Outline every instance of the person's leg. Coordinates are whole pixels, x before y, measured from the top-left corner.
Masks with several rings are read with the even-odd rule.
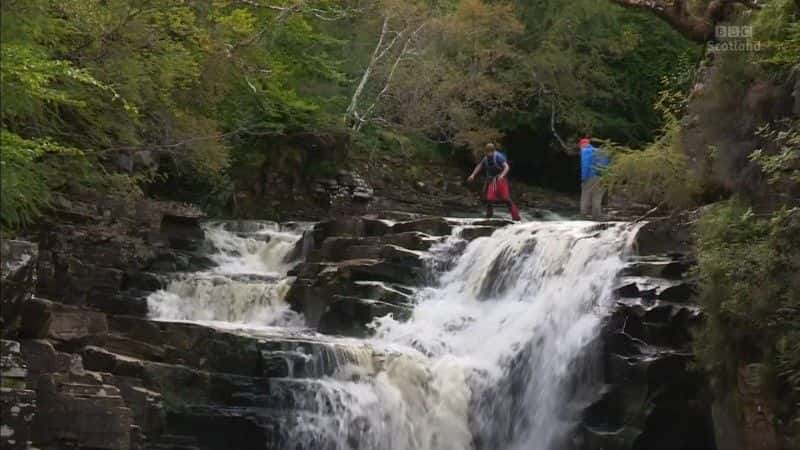
[[[507,203],[509,210],[511,216],[514,221],[519,221],[522,219],[521,218],[518,207],[513,203],[510,199]]]
[[[492,181],[488,179],[484,186],[484,199],[486,206],[486,218],[492,218],[493,214],[493,207],[492,202],[489,198],[489,189],[490,191]]]
[[[602,184],[598,180],[595,184],[592,189],[592,215],[594,219],[598,220],[602,218],[602,204],[605,194],[605,190]]]
[[[590,216],[591,210],[591,193],[592,179],[583,182],[581,188],[580,211],[581,216],[586,217]]]

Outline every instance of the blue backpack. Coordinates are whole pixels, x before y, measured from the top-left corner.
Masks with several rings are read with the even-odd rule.
[[[508,163],[508,159],[505,153],[498,151],[500,150],[495,150],[494,154],[493,155],[493,160],[491,165],[489,161],[489,160],[485,158],[484,158],[487,171],[490,167],[490,165],[495,168],[502,170],[502,166],[498,163],[498,159],[499,159],[498,155],[503,158]]]

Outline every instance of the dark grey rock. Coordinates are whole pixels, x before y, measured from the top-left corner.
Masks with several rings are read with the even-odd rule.
[[[18,330],[24,305],[31,297],[34,291],[34,285],[36,281],[36,271],[38,256],[38,245],[29,242],[13,240],[1,240],[0,249],[2,256],[0,263],[0,327],[3,335],[8,336],[12,335]]]
[[[196,250],[200,249],[205,238],[205,234],[201,225],[200,217],[192,216],[184,216],[169,214],[165,214],[162,219],[160,229],[162,234],[166,236],[170,246],[173,248],[181,250]]]

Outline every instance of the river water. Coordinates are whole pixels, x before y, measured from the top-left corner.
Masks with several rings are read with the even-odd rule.
[[[166,290],[153,294],[148,301],[152,318],[160,320],[185,320],[220,326],[257,330],[261,333],[305,335],[353,350],[333,374],[318,379],[288,380],[297,385],[294,411],[281,440],[283,448],[347,450],[451,450],[476,449],[506,450],[564,450],[577,448],[574,431],[582,411],[595,397],[599,383],[597,341],[603,318],[609,313],[615,281],[623,268],[625,254],[636,229],[630,224],[569,221],[546,221],[512,225],[465,245],[456,226],[453,235],[427,252],[433,282],[417,289],[412,317],[403,323],[388,315],[373,322],[374,336],[364,340],[321,336],[305,328],[302,316],[290,311],[283,298],[291,282],[287,257],[301,236],[303,226],[286,227],[265,223],[248,225],[246,231],[226,223],[209,223],[206,230],[218,268],[175,279]]]

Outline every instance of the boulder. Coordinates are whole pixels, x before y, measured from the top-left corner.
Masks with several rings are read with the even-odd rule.
[[[350,280],[357,281],[380,281],[405,285],[416,285],[422,278],[423,273],[421,269],[404,265],[394,261],[365,259],[363,260],[352,260],[341,263],[338,267],[343,276]]]
[[[679,283],[665,288],[659,292],[658,297],[661,300],[684,303],[688,302],[695,296],[695,289],[693,285],[689,283]]]
[[[166,214],[162,218],[160,228],[161,233],[165,235],[169,243],[170,247],[181,250],[196,250],[200,249],[205,239],[205,233],[201,225],[201,218],[195,215],[189,216]]]
[[[166,287],[166,282],[159,276],[153,273],[141,271],[129,271],[124,273],[124,276],[122,282],[122,289],[134,289],[144,291],[156,291]]]
[[[18,329],[24,304],[30,299],[34,291],[34,285],[36,281],[36,270],[38,255],[38,245],[29,242],[14,240],[0,240],[0,250],[2,254],[2,261],[0,261],[0,325],[3,335],[13,335]]]
[[[367,325],[376,318],[392,314],[395,318],[403,320],[411,316],[411,311],[410,307],[375,300],[346,296],[334,295],[326,310],[320,318],[319,331],[326,334],[334,334],[358,337],[365,337],[369,332]]]
[[[105,314],[81,307],[52,302],[47,300],[36,298],[28,303],[23,313],[23,319],[21,331],[26,338],[47,338],[64,342],[80,340],[91,336],[104,335],[109,331]]]
[[[73,363],[73,355],[62,352],[58,352],[48,340],[40,339],[27,339],[23,341],[22,350],[22,355],[28,368],[29,374],[33,377],[43,374],[65,372],[69,371]]]
[[[692,240],[690,223],[684,218],[679,218],[673,219],[666,219],[649,222],[643,225],[638,231],[634,240],[636,249],[639,255],[659,255],[681,253],[690,253]]]
[[[22,314],[22,319],[21,323],[20,336],[29,339],[38,339],[47,337],[49,328],[52,320],[52,316],[53,302],[35,297],[25,304]]]

